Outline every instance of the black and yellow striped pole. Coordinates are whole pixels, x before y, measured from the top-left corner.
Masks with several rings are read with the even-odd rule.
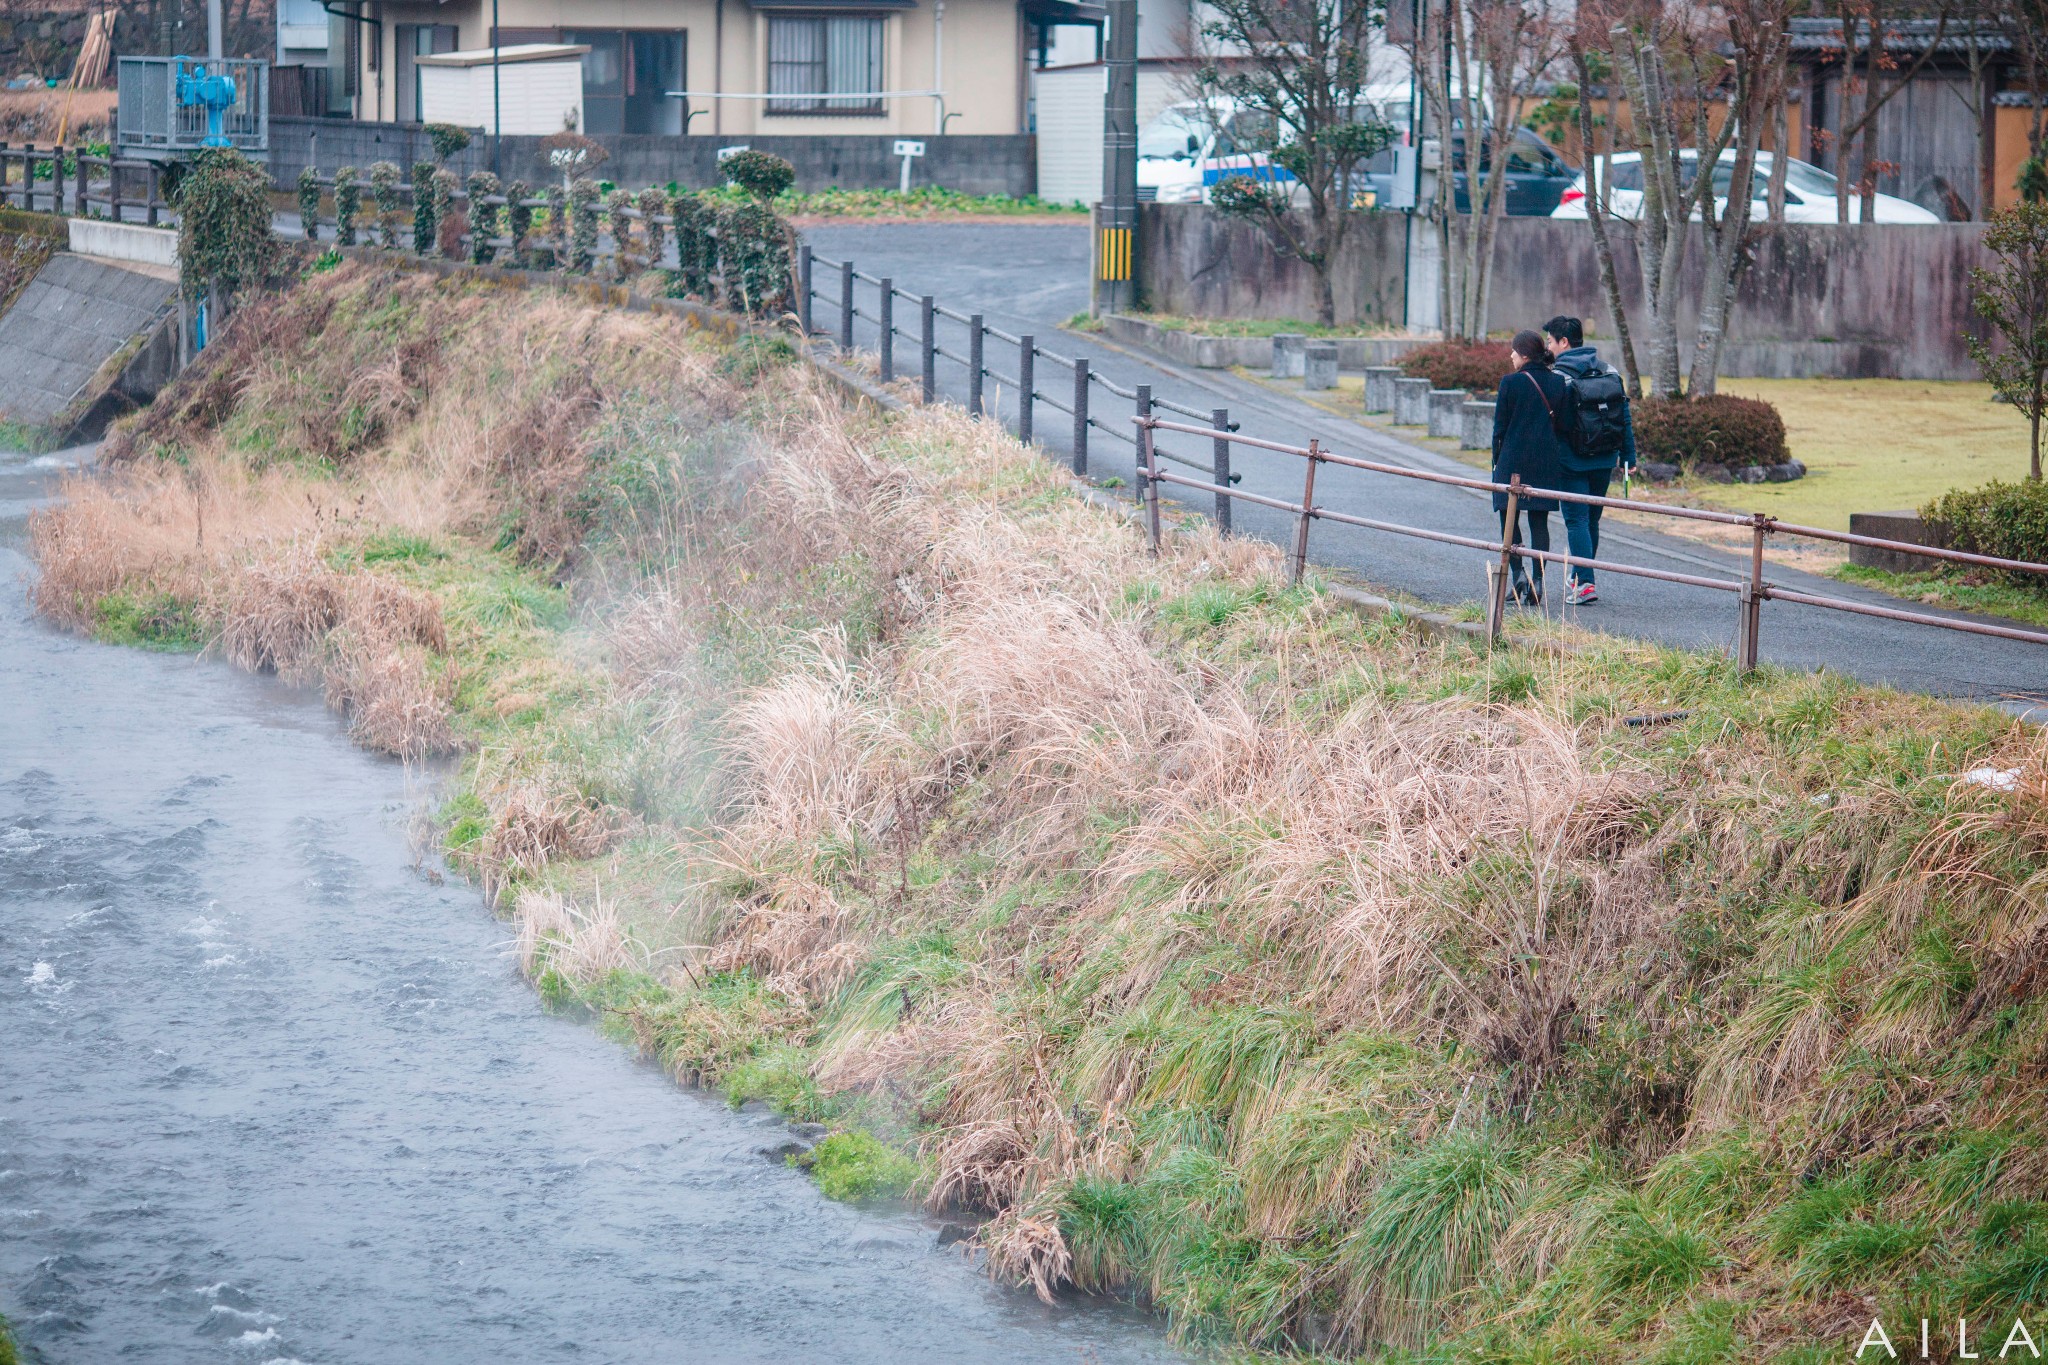
[[[1136,240],[1138,227],[1136,121],[1137,0],[1108,0],[1103,192],[1095,217],[1093,312],[1097,314],[1132,310],[1137,298]]]

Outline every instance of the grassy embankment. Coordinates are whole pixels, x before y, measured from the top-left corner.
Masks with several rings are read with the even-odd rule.
[[[584,1007],[681,1076],[836,1125],[816,1172],[830,1192],[980,1209],[993,1270],[1037,1287],[1135,1288],[1185,1333],[1399,1360],[1744,1362],[1845,1360],[1871,1319],[1972,1318],[1975,1343],[2048,1298],[2048,981],[2048,751],[2003,715],[1781,673],[1741,686],[1722,660],[1605,641],[1577,653],[1485,655],[1280,585],[1268,551],[1184,527],[1162,558],[997,430],[945,412],[857,418],[764,342],[720,350],[665,320],[352,265],[249,312],[34,529],[46,613],[112,635],[212,641],[230,660],[321,680],[364,742],[401,753],[457,745],[468,755],[442,824],[450,853],[517,922],[524,963],[551,1002]],[[2009,791],[1957,779],[1977,766],[2018,770]]]

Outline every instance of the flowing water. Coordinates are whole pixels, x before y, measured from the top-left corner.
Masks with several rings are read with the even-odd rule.
[[[788,1139],[782,1123],[682,1089],[580,1023],[546,1016],[504,952],[507,934],[470,889],[416,869],[405,829],[422,796],[398,766],[353,749],[315,697],[202,660],[103,646],[57,633],[31,617],[22,596],[24,518],[71,456],[0,456],[0,1305],[35,1358],[56,1362],[945,1361],[1156,1361],[1173,1357],[1151,1321],[1112,1304],[1047,1306],[991,1283],[919,1218],[836,1206],[762,1151]]]

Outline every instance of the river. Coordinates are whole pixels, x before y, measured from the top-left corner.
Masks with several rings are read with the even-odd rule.
[[[25,515],[50,490],[68,455],[0,455],[0,1304],[34,1358],[52,1362],[322,1362],[1157,1361],[1175,1358],[1152,1319],[1112,1303],[1043,1304],[990,1282],[919,1217],[842,1207],[762,1152],[788,1136],[780,1121],[677,1086],[583,1024],[545,1014],[507,956],[507,932],[467,886],[416,867],[407,828],[429,794],[395,764],[355,750],[315,696],[202,659],[103,646],[56,632],[31,617],[23,596]]]

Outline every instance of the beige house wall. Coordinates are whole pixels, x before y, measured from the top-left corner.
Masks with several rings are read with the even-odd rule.
[[[916,9],[886,11],[884,86],[891,91],[942,92],[942,99],[920,94],[887,99],[881,115],[772,115],[763,100],[692,99],[688,132],[723,136],[835,134],[1013,134],[1024,130],[1026,27],[1014,0],[919,0]],[[505,28],[608,28],[685,29],[687,88],[738,95],[766,93],[769,13],[740,0],[499,0],[499,22]],[[364,30],[357,117],[385,122],[396,119],[397,26],[401,24],[455,24],[460,50],[478,49],[489,45],[489,6],[476,4],[384,3],[370,7],[382,28]],[[370,54],[373,35],[381,52],[373,70]]]

